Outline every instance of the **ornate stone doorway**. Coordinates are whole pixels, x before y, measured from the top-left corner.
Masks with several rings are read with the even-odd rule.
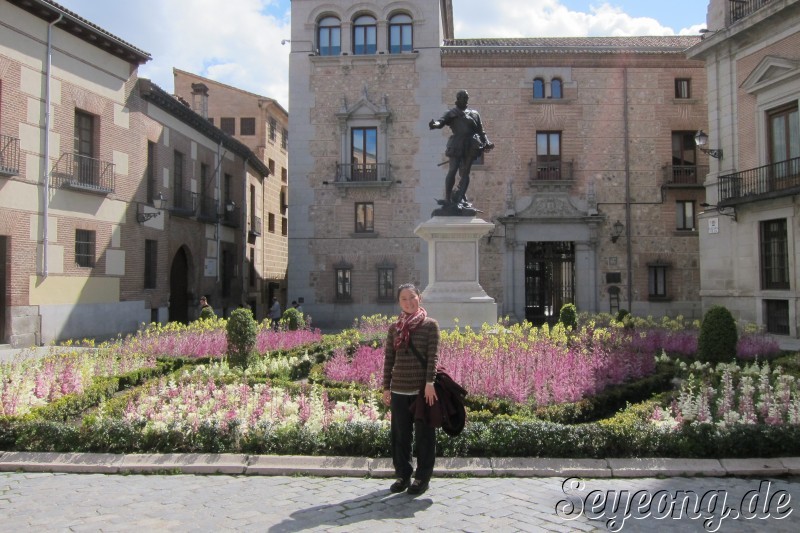
[[[546,323],[553,324],[557,321],[561,307],[565,304],[575,302],[575,247],[573,242],[527,242],[525,248],[525,319],[537,326]]]

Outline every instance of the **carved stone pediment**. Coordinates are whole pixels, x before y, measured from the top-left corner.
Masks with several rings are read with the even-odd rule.
[[[800,61],[796,60],[773,56],[767,56],[755,67],[742,84],[742,88],[746,91],[752,94],[776,85],[790,81],[800,76]]]
[[[538,195],[533,197],[529,205],[516,213],[516,219],[539,219],[543,218],[560,219],[581,219],[589,215],[588,213],[576,208],[571,202],[568,196],[564,195]]]

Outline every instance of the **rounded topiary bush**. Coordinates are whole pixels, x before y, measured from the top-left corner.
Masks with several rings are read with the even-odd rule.
[[[577,326],[577,310],[574,304],[568,303],[570,304],[564,304],[560,310],[559,321],[561,323],[566,327],[570,327],[574,330]]]
[[[290,308],[283,312],[280,323],[287,329],[292,331],[297,330],[301,328],[305,325],[302,313],[295,308]]]
[[[231,366],[247,367],[249,356],[255,346],[257,337],[257,324],[250,309],[242,308],[238,308],[232,312],[228,320],[226,328],[228,345],[227,350]]]
[[[729,310],[722,306],[714,305],[707,311],[703,319],[698,339],[697,358],[702,361],[713,362],[727,362],[736,357],[736,351],[738,336],[735,320]]]

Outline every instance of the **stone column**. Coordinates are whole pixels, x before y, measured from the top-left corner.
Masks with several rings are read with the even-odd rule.
[[[493,224],[474,217],[444,216],[436,216],[419,225],[415,230],[416,235],[428,242],[429,284],[422,293],[423,305],[431,317],[436,318],[442,328],[452,328],[456,326],[470,326],[475,329],[480,327],[485,323],[494,324],[497,320],[497,305],[493,298],[487,295],[479,283],[479,239],[495,228]]]

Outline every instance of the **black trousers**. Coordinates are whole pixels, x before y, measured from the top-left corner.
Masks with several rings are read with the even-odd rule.
[[[417,456],[417,468],[413,478],[429,482],[433,472],[436,450],[436,429],[414,420],[414,417],[410,410],[410,405],[418,397],[414,395],[404,395],[392,393],[390,406],[391,412],[391,436],[393,464],[397,478],[411,479],[413,469],[411,461],[412,457],[412,436],[415,440]]]

